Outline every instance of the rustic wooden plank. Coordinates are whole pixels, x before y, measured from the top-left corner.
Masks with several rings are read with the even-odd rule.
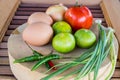
[[[42,11],[43,12],[44,11],[45,12],[47,8],[43,8],[39,7],[41,8],[18,8],[18,11],[23,11],[34,12],[32,11],[37,12]],[[101,10],[97,10],[91,9],[91,12],[94,13],[102,13],[102,11]]]
[[[36,4],[38,3],[34,4],[29,3],[29,4],[24,3],[20,5],[20,8],[25,8],[23,7],[30,8],[46,8],[52,5],[56,5],[54,4],[43,4],[45,3],[41,4]],[[96,10],[100,9],[100,6],[98,5],[86,5],[88,8]],[[70,7],[75,5],[69,5],[71,4],[67,5],[69,4],[65,4],[63,5]]]
[[[113,78],[110,80],[120,80],[120,78]]]
[[[25,8],[27,7],[21,8],[20,7],[16,10],[21,11],[31,11],[29,12],[36,11],[44,11],[48,8],[40,8],[42,7],[38,8]]]
[[[112,77],[119,77],[120,79],[120,69],[115,69],[114,73]]]
[[[102,8],[104,16],[105,15],[105,18],[106,19],[109,26],[113,27],[115,29],[115,35],[116,35],[116,37],[117,37],[118,41],[120,43],[120,24],[119,23],[120,23],[120,15],[119,15],[120,14],[120,10],[119,9],[120,9],[120,1],[119,0],[103,0],[101,4],[101,8]],[[120,52],[119,52],[119,59],[120,59]],[[109,2],[109,3],[108,2]],[[111,6],[112,5],[112,6]],[[119,50],[120,51],[120,50]]]
[[[120,69],[120,62],[118,61],[117,60],[116,67],[118,69]]]
[[[72,5],[70,4],[75,5],[75,0],[21,0],[25,3],[34,3],[32,4],[38,3],[51,4],[55,4],[62,3]],[[95,1],[87,0],[78,0],[79,2],[79,4],[90,5],[98,5],[99,4],[101,0],[93,0]]]
[[[18,80],[13,76],[12,76],[0,75],[0,80]]]
[[[0,10],[0,43],[7,29],[9,24],[10,24],[10,20],[11,21],[14,14],[17,8],[20,3],[20,0],[11,0],[13,1],[9,0],[5,1],[6,0],[0,0],[0,7],[1,5]],[[5,4],[6,4],[6,5],[5,6]]]
[[[18,7],[22,8],[26,7],[24,8],[46,8],[50,6],[51,5],[53,4],[34,4],[28,3],[30,4],[23,3]]]
[[[1,42],[0,44],[0,48],[5,49],[7,49],[7,43],[5,42]]]
[[[0,57],[0,65],[9,65],[9,61],[8,57]]]
[[[0,75],[13,75],[12,70],[11,72],[10,66],[0,66]]]
[[[9,25],[8,29],[11,30],[17,29],[16,28],[20,25]],[[21,15],[21,17],[22,17],[22,16]]]
[[[94,10],[94,9],[90,11],[93,13],[102,13],[102,11],[100,10]]]
[[[9,37],[10,36],[4,36],[2,41],[5,42],[7,42]]]
[[[7,30],[6,34],[4,35],[8,36],[14,31],[12,30]]]
[[[16,19],[18,20],[12,20],[11,23],[13,25],[21,25],[26,22],[28,21],[26,20],[20,20]]]
[[[7,49],[0,49],[0,57],[7,57],[8,56],[8,52]]]
[[[27,20],[29,16],[14,16],[13,19],[18,19]]]
[[[102,14],[97,14],[99,13],[94,14],[93,12],[93,17],[96,18],[104,18],[104,15]]]
[[[25,11],[27,12],[17,12],[14,14],[18,15],[27,16],[29,16],[33,13],[35,12],[29,12]]]

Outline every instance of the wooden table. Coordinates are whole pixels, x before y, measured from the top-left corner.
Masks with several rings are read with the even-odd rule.
[[[8,28],[8,30],[7,30],[5,35],[1,43],[0,44],[0,80],[16,80],[16,79],[12,73],[10,69],[8,58],[7,47],[7,42],[10,35],[12,31],[20,25],[26,22],[29,15],[33,13],[33,12],[37,12],[40,11],[44,12],[49,5],[41,4],[42,5],[34,4],[27,4],[21,3],[14,16]],[[106,22],[104,18],[104,16],[101,9],[99,5],[94,5],[96,6],[88,6],[92,12],[94,17],[94,18],[98,18],[102,19],[103,23],[101,23],[105,26],[107,26]],[[120,80],[120,62],[117,62],[116,68],[111,80]],[[17,45],[16,43],[15,45]]]

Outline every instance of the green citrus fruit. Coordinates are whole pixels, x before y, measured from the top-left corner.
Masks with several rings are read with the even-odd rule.
[[[94,33],[91,31],[87,29],[81,29],[77,31],[76,31],[74,35],[76,42],[77,46],[81,48],[88,48],[92,46],[95,42],[96,41],[96,37]]]
[[[57,51],[63,53],[67,53],[71,51],[75,48],[75,41],[74,36],[70,33],[60,33],[58,34],[53,38],[52,43],[53,48]]]
[[[52,27],[54,31],[55,35],[56,34],[63,32],[67,32],[72,33],[72,28],[71,27],[67,22],[63,21],[57,21],[59,22],[55,22]]]

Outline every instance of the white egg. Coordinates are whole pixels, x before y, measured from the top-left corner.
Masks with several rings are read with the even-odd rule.
[[[31,14],[28,19],[28,24],[36,23],[37,22],[41,22],[51,25],[53,22],[52,18],[50,16],[43,12],[36,12],[32,14]]]
[[[24,30],[22,34],[23,40],[27,42],[27,43],[32,45],[35,46],[41,46],[47,44],[51,39],[53,35],[53,31],[50,25],[49,25],[45,23],[39,22],[37,23],[29,24]]]

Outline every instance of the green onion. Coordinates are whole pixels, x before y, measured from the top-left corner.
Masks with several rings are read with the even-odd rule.
[[[76,74],[75,80],[79,80],[83,77],[89,74],[93,71],[94,71],[94,79],[92,80],[97,80],[97,76],[102,63],[106,58],[109,54],[111,56],[112,68],[112,70],[111,70],[109,75],[106,78],[106,80],[108,80],[111,76],[114,70],[116,62],[116,59],[114,54],[115,54],[113,42],[113,30],[110,28],[106,28],[102,26],[102,25],[98,23],[99,33],[99,37],[97,42],[93,47],[82,53],[79,57],[72,61],[68,62],[67,61],[64,65],[63,64],[61,68],[45,77],[40,80],[48,80],[53,77],[58,75],[71,68],[76,66],[80,65],[82,66],[77,69],[73,71],[72,71],[64,76],[60,79],[58,80],[66,80],[66,78],[72,75]]]

